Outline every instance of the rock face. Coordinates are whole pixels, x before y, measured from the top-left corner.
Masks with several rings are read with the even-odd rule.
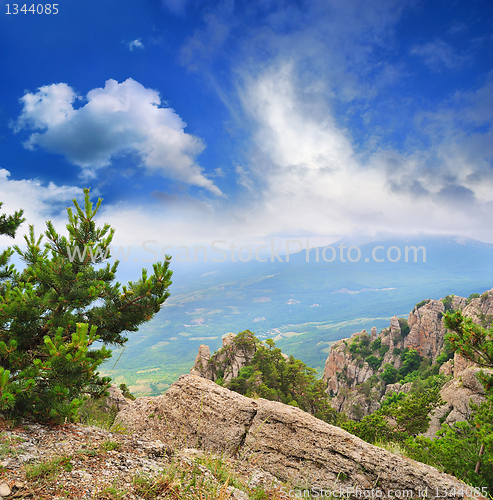
[[[472,299],[470,303],[464,308],[464,315],[472,318],[476,323],[486,326],[493,324],[493,289],[485,292],[478,298]]]
[[[204,377],[209,379],[208,368],[208,364],[210,357],[210,351],[209,346],[205,345],[200,345],[199,350],[194,365],[191,370],[191,374]]]
[[[470,405],[471,400],[475,405],[479,405],[485,400],[483,387],[476,375],[482,370],[476,367],[469,367],[460,373],[460,376],[454,378],[444,385],[440,392],[442,398],[445,404],[437,409],[431,417],[430,426],[424,436],[432,438],[441,427],[441,421],[451,426],[457,422],[466,421],[471,415],[472,411]]]
[[[209,380],[215,381],[222,377],[225,383],[230,382],[232,378],[237,377],[240,370],[251,362],[255,354],[256,350],[254,344],[242,341],[237,341],[237,336],[232,333],[223,338],[223,347],[211,357],[209,347],[205,345],[201,345],[193,367],[189,374],[200,376]]]
[[[442,301],[433,300],[419,308],[415,307],[413,311],[409,313],[408,322],[410,331],[404,340],[403,346],[415,350],[422,356],[429,358],[434,362],[441,352],[443,348],[446,329],[443,324],[442,318],[445,312],[445,307]],[[465,307],[467,299],[460,297],[454,297],[451,306],[454,310],[461,310]]]
[[[117,416],[117,422],[147,439],[157,439],[175,448],[194,446],[231,456],[245,462],[254,462],[256,466],[282,480],[312,488],[343,492],[347,498],[358,498],[356,489],[367,491],[379,489],[385,496],[391,490],[408,490],[411,498],[416,498],[428,487],[428,495],[435,499],[435,491],[449,490],[463,491],[463,483],[429,466],[405,459],[369,444],[339,428],[330,425],[294,407],[261,399],[255,400],[240,395],[203,378],[190,375],[181,377],[163,396],[139,398],[122,409]]]
[[[400,320],[395,315],[391,320],[390,326],[377,335],[375,327],[369,336],[365,330],[354,334],[348,339],[343,339],[333,344],[325,365],[323,378],[327,385],[327,392],[333,397],[332,404],[337,411],[346,413],[349,418],[358,420],[379,408],[381,398],[390,393],[383,379],[378,381],[373,376],[382,374],[386,365],[390,364],[397,370],[403,365],[399,353],[406,348],[415,350],[422,356],[434,363],[442,352],[446,330],[443,324],[443,317],[447,308],[462,310],[464,315],[485,326],[491,324],[493,319],[493,289],[482,294],[479,298],[467,299],[460,297],[447,297],[447,300],[428,300],[414,308],[409,314],[407,321]],[[379,338],[384,349],[380,351],[381,362],[379,366],[370,366],[357,352],[351,351],[351,345],[364,339],[369,344]],[[463,371],[475,364],[457,355],[452,360],[443,365],[442,373],[459,377]],[[441,396],[446,401],[451,394],[447,393]],[[456,388],[460,393],[460,386]],[[464,392],[463,397],[468,397]]]

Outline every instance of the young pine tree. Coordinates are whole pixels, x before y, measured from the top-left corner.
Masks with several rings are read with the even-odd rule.
[[[0,235],[5,235],[14,238],[16,231],[25,219],[22,217],[23,211],[21,210],[16,212],[12,215],[0,214]],[[13,250],[9,248],[0,253],[0,284],[12,275],[13,271],[13,266],[8,265],[9,260],[12,255]],[[3,204],[0,202],[0,210]]]
[[[0,410],[9,411],[11,416],[17,417],[26,415],[37,420],[61,421],[74,416],[85,395],[99,396],[104,395],[111,379],[100,377],[96,369],[112,355],[105,345],[121,346],[127,341],[126,333],[137,331],[139,326],[158,312],[169,295],[172,274],[168,260],[154,264],[152,276],[143,268],[141,278],[122,287],[115,279],[118,263],[107,263],[114,231],[107,223],[101,228],[96,226],[95,218],[100,207],[101,198],[94,207],[86,188],[83,208],[74,200],[74,210],[68,208],[68,237],[58,234],[50,220],[43,236],[36,237],[32,225],[26,238],[27,249],[14,247],[26,266],[21,272],[11,268],[9,276],[0,288]]]

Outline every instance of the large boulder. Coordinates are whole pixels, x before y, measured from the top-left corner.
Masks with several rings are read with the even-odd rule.
[[[328,424],[294,407],[261,399],[254,400],[235,393],[201,377],[183,375],[163,396],[139,398],[118,412],[117,422],[144,437],[158,439],[175,448],[198,447],[250,462],[280,479],[295,484],[302,484],[307,488],[318,488],[342,493],[348,498],[361,498],[362,492],[387,495],[389,491],[406,491],[406,498],[418,498],[427,489],[429,498],[436,498],[436,492],[465,492],[463,483],[426,465],[392,454],[381,448],[373,446],[337,427]]]

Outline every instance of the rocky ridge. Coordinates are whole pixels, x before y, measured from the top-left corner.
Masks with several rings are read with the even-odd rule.
[[[392,392],[409,392],[410,384],[389,384],[380,378],[388,364],[399,370],[403,363],[401,353],[405,348],[414,350],[432,363],[436,362],[443,350],[446,331],[442,319],[447,309],[461,310],[466,317],[471,317],[475,322],[485,325],[490,324],[493,317],[493,289],[474,299],[450,296],[445,299],[424,301],[416,306],[409,314],[406,321],[394,316],[389,327],[378,334],[374,327],[369,335],[365,330],[355,333],[348,339],[343,339],[333,344],[325,365],[323,378],[327,385],[327,391],[332,397],[332,405],[339,412],[345,412],[349,418],[358,420],[378,409],[382,399]],[[450,381],[442,390],[442,397],[447,404],[435,415],[449,415],[452,420],[460,414],[465,418],[471,411],[465,409],[464,404],[470,397],[471,389],[456,383],[455,390],[450,390],[454,383]],[[440,372],[452,376],[456,379],[466,370],[472,367],[473,363],[455,354],[454,358],[442,365]],[[363,359],[360,349],[354,349],[354,345],[368,347],[379,339],[380,347],[375,349],[377,360],[369,364],[370,358]],[[474,399],[479,402],[483,400],[481,392],[474,392]],[[470,380],[470,370],[465,378]]]

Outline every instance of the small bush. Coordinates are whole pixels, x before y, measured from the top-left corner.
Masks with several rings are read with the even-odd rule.
[[[375,341],[370,344],[370,349],[374,352],[375,350],[379,350],[381,346],[381,338],[377,338]]]
[[[77,419],[81,424],[92,425],[109,430],[112,426],[118,412],[117,408],[113,405],[110,409],[106,406],[105,399],[101,398],[87,398],[78,410]]]
[[[393,384],[396,382],[397,374],[397,369],[393,366],[390,364],[386,364],[384,368],[384,371],[381,376],[382,380],[387,384]]]
[[[453,311],[453,303],[454,295],[448,295],[443,299],[442,300],[443,305],[444,303],[445,311],[448,312]]]
[[[26,478],[27,480],[46,479],[51,479],[59,473],[61,468],[64,468],[66,470],[71,470],[70,457],[56,457],[50,460],[31,465],[26,465],[25,470]]]
[[[382,360],[373,355],[371,355],[366,360],[370,367],[375,371],[381,366]]]
[[[401,333],[402,337],[406,337],[409,333],[410,332],[410,328],[407,320],[403,318],[399,318],[398,320],[400,328],[401,328]]]
[[[432,300],[430,299],[426,299],[419,302],[415,305],[415,309],[418,309],[427,304]]]
[[[133,401],[137,398],[129,391],[129,390],[126,384],[124,383],[123,383],[119,385],[119,389],[121,390],[124,397]]]

